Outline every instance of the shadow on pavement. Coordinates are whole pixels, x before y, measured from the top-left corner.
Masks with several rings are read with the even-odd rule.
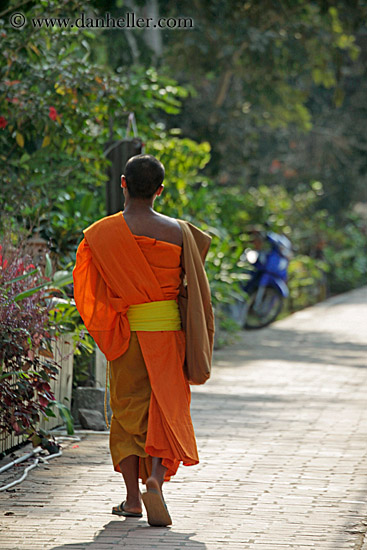
[[[307,330],[287,329],[280,326],[275,326],[257,331],[244,331],[240,341],[231,347],[231,357],[228,361],[228,353],[225,349],[216,352],[216,363],[215,368],[233,368],[234,360],[239,360],[239,366],[245,362],[273,360],[278,360],[297,363],[329,364],[355,368],[367,368],[365,357],[367,346],[363,343],[353,342],[349,339],[343,339],[330,333],[318,331]]]
[[[302,418],[301,411],[307,408],[312,410],[314,415],[319,415],[329,406],[335,404],[335,396],[299,396],[282,396],[271,394],[259,394],[255,396],[246,393],[242,395],[212,393],[208,395],[202,394],[195,395],[191,407],[194,424],[196,423],[196,414],[200,415],[201,420],[205,419],[205,425],[196,425],[195,432],[198,438],[203,437],[209,432],[213,432],[224,441],[235,438],[238,442],[248,438],[250,431],[253,433],[275,424],[277,429],[284,428],[298,424],[301,430],[311,429],[309,420]],[[340,404],[348,405],[348,400],[338,398]],[[221,421],[219,425],[217,415],[219,410],[221,415]],[[241,429],[246,427],[245,433],[236,429],[240,425]],[[282,411],[286,406],[288,413],[284,415]]]
[[[204,550],[207,548],[205,544],[191,539],[197,533],[179,533],[170,528],[163,528],[151,527],[146,523],[137,523],[136,520],[127,518],[117,521],[111,521],[100,531],[92,542],[82,542],[62,545],[54,547],[49,550],[98,550],[112,548],[122,547],[128,550],[131,544],[132,549],[140,548],[145,549],[157,548],[169,550],[174,550],[188,546],[193,550]]]

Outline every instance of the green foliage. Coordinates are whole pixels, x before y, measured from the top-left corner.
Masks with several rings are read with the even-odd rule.
[[[288,307],[291,312],[314,304],[327,298],[326,275],[329,270],[328,264],[322,260],[316,259],[306,255],[298,254],[290,263],[288,272],[289,278],[289,288],[290,294]]]
[[[67,333],[73,344],[74,355],[73,366],[73,387],[82,386],[91,383],[91,363],[93,360],[95,349],[95,345],[92,337],[88,334],[77,310],[75,306],[70,300],[60,299],[54,299],[51,314],[52,324],[58,327],[63,332]]]
[[[177,113],[182,99],[188,94],[170,78],[158,74],[156,70],[133,66],[118,75],[107,68],[95,66],[88,61],[93,34],[73,28],[45,28],[34,30],[30,24],[20,32],[8,28],[4,21],[0,21],[3,57],[0,67],[0,112],[4,125],[0,132],[0,176],[2,183],[0,190],[0,202],[4,211],[19,220],[28,219],[41,230],[41,235],[50,241],[54,251],[63,254],[67,264],[72,259],[83,228],[104,214],[105,191],[108,162],[104,153],[108,142],[126,137],[127,114],[134,112],[139,124],[140,135],[144,140],[159,137],[163,127],[156,116],[161,110],[170,115]],[[53,16],[77,16],[88,8],[82,2],[75,0],[65,5],[48,1],[48,9]],[[27,9],[26,14],[28,18],[45,15],[42,3]]]
[[[185,102],[180,122],[185,132],[198,140],[209,139],[214,154],[210,166],[212,176],[224,172],[230,179],[244,173],[248,179],[261,163],[261,143],[259,134],[266,129],[272,135],[291,124],[298,127],[300,135],[311,129],[313,122],[309,104],[315,85],[328,89],[336,86],[340,72],[340,57],[344,56],[345,60],[356,59],[359,49],[354,38],[352,21],[363,15],[363,7],[354,7],[353,18],[343,6],[343,2],[329,9],[322,3],[304,1],[271,3],[201,0],[197,2],[160,2],[161,14],[175,16],[187,12],[195,20],[195,30],[183,33],[166,33],[161,59],[170,67],[173,75],[194,87],[198,93]],[[254,154],[260,154],[255,165]]]
[[[201,171],[206,165],[210,158],[210,145],[206,142],[199,144],[187,138],[179,137],[180,132],[177,128],[168,134],[163,128],[157,139],[148,142],[147,152],[154,155],[164,164],[166,173],[165,188],[164,194],[157,204],[158,208],[172,216],[188,219],[195,216],[200,211],[200,201],[208,194],[202,191],[200,196],[200,189],[204,189]]]
[[[235,344],[239,338],[239,332],[240,328],[237,322],[230,317],[226,314],[222,307],[221,308],[219,304],[214,307],[215,321],[215,330],[214,349],[220,349],[227,346]]]
[[[365,45],[357,33],[363,29],[366,8],[358,4],[296,1],[271,3],[201,0],[194,2],[157,2],[162,16],[190,15],[196,21],[194,30],[182,32],[161,31],[162,48],[153,49],[145,30],[93,32],[67,28],[44,28],[34,31],[30,25],[17,32],[0,20],[3,56],[0,65],[0,208],[12,218],[15,226],[24,220],[50,242],[56,259],[67,270],[72,265],[82,229],[105,214],[105,187],[108,162],[104,152],[111,141],[126,138],[127,115],[134,111],[147,152],[157,156],[166,166],[165,192],[155,204],[164,213],[191,221],[211,233],[213,242],[206,262],[215,305],[226,303],[242,295],[238,281],[244,278],[242,252],[250,243],[248,231],[254,225],[268,223],[273,230],[289,236],[296,252],[289,269],[290,309],[298,309],[326,296],[326,291],[337,292],[362,284],[366,281],[365,223],[345,210],[345,205],[365,198],[366,143],[364,118],[366,83]],[[88,380],[93,342],[84,332],[77,312],[65,293],[53,304],[52,323],[72,333],[76,350],[74,384]],[[59,3],[53,1],[24,3],[27,18],[47,15],[77,18],[84,10],[117,13],[130,4],[117,1],[84,3],[80,0]],[[70,274],[52,282],[69,292]],[[133,7],[136,11],[150,7],[143,0]],[[17,298],[31,299],[31,293]]]
[[[185,33],[163,32],[163,46],[152,51],[144,33],[134,32],[136,51],[132,50],[125,36],[104,32],[102,48],[114,67],[128,64],[134,56],[142,64],[155,58],[161,70],[168,70],[191,91],[173,124],[181,126],[184,135],[210,142],[211,159],[206,172],[213,176],[213,183],[199,173],[202,184],[190,185],[197,175],[192,175],[172,196],[173,200],[163,199],[166,213],[179,214],[185,207],[185,216],[215,230],[208,266],[216,300],[227,300],[238,289],[228,281],[238,278],[241,267],[239,249],[248,245],[246,231],[250,225],[269,223],[273,229],[290,237],[296,249],[296,257],[290,269],[294,305],[314,301],[313,294],[325,295],[323,253],[327,256],[329,288],[332,292],[363,282],[363,246],[353,246],[352,240],[341,239],[349,253],[333,239],[348,217],[345,207],[354,199],[366,200],[365,183],[366,154],[364,105],[366,64],[364,33],[367,13],[364,3],[312,3],[303,1],[270,3],[201,0],[194,2],[159,1],[159,13],[164,16],[190,15],[195,22],[195,29]],[[305,284],[311,277],[320,292]],[[351,266],[344,270],[346,256],[356,258],[348,261]],[[118,10],[117,4],[111,1],[108,9]],[[125,45],[116,52],[116,40]],[[338,212],[338,220],[330,215]],[[163,161],[170,162],[167,153]]]
[[[57,408],[59,412],[61,417],[65,424],[67,432],[70,436],[74,434],[74,422],[69,408],[62,403],[58,401],[54,400],[49,403],[44,413],[49,417],[54,417],[56,416],[52,409],[55,407]]]
[[[212,296],[214,305],[219,304],[229,303],[236,299],[243,297],[243,293],[240,288],[238,281],[243,280],[243,276],[240,263],[240,257],[243,252],[243,248],[241,242],[232,235],[224,226],[215,228],[208,226],[207,230],[211,233],[213,238],[211,247],[207,257],[206,267],[211,286]]]
[[[367,264],[365,250],[367,223],[355,215],[351,217],[347,215],[341,230],[337,221],[324,210],[319,208],[324,196],[323,188],[319,181],[307,185],[303,184],[291,192],[280,186],[269,187],[265,185],[250,188],[245,194],[233,186],[220,193],[220,207],[217,201],[216,190],[212,188],[209,196],[217,206],[215,216],[221,220],[222,228],[214,231],[213,245],[209,253],[207,265],[213,292],[214,303],[224,303],[239,297],[241,293],[237,284],[239,280],[244,279],[243,270],[247,267],[240,257],[244,249],[251,246],[249,232],[254,226],[254,222],[264,229],[266,225],[276,232],[285,234],[291,240],[294,252],[294,257],[289,265],[290,311],[313,304],[325,298],[329,292],[334,293],[357,287],[365,283],[367,279]]]
[[[333,293],[339,293],[366,284],[367,280],[367,258],[366,253],[367,231],[367,222],[355,215],[346,215],[343,229],[335,228],[329,232],[324,251],[325,260],[329,266],[332,277],[330,277],[330,291]]]

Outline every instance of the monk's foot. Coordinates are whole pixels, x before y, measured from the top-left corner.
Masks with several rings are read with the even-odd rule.
[[[158,481],[154,476],[150,476],[147,480],[146,482],[146,486],[147,490],[154,489],[158,489],[161,494],[162,494],[162,486],[163,484]]]
[[[114,514],[120,516],[139,518],[143,517],[142,516],[142,506],[140,502],[127,505],[127,501],[123,501],[122,503],[112,508],[112,514]]]
[[[168,526],[172,524],[172,521],[162,494],[161,485],[155,477],[151,476],[146,480],[146,492],[142,496],[147,513],[148,519],[148,523],[152,526]]]
[[[124,505],[123,507],[126,512],[133,513],[142,513],[142,503],[141,499],[132,499],[128,497],[127,498],[125,502],[124,500]]]

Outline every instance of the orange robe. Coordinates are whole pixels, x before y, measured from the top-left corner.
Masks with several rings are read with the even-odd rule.
[[[94,223],[85,232],[85,238],[78,248],[76,265],[74,269],[74,295],[77,307],[88,330],[108,360],[113,361],[128,351],[130,340],[130,329],[126,314],[130,305],[178,298],[181,272],[180,261],[181,247],[146,237],[134,236],[129,229],[121,212]],[[190,388],[182,370],[185,356],[185,334],[181,331],[136,332],[148,374],[151,390],[145,451],[148,455],[162,458],[167,471],[166,479],[175,474],[180,463],[191,465],[198,463],[198,458],[195,437],[190,414]],[[118,470],[118,463],[115,457],[113,466]]]

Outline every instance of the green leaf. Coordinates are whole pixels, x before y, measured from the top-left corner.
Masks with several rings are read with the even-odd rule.
[[[53,412],[49,406],[45,409],[44,414],[45,412],[46,416],[51,417],[55,417],[55,419],[57,415]]]
[[[32,275],[33,275],[38,272],[38,270],[37,268],[24,274],[13,279],[9,281],[6,281],[2,284],[4,284],[4,286],[13,284],[14,283],[25,279]]]
[[[28,153],[24,153],[19,160],[19,163],[22,164],[28,161],[31,157]]]
[[[31,296],[36,293],[43,288],[47,287],[47,286],[51,283],[47,282],[39,285],[35,287],[29,289],[20,293],[14,297],[14,301],[17,302]]]
[[[63,403],[56,401],[55,403],[58,409],[59,409],[60,415],[63,420],[65,423],[68,435],[73,435],[74,433],[74,422],[70,411],[68,407],[66,407]]]
[[[67,271],[57,271],[54,275],[53,280],[53,284],[57,287],[62,287],[67,285],[72,284],[73,280],[72,273],[71,273]]]
[[[51,409],[55,406],[59,411],[60,415],[66,426],[67,431],[68,435],[74,435],[74,421],[69,408],[59,401],[54,400],[49,402],[45,411],[48,416],[56,416]]]
[[[81,210],[83,213],[88,214],[90,213],[92,208],[94,205],[94,198],[92,194],[93,193],[89,193],[85,195],[84,195],[83,199],[82,199],[80,204]]]
[[[95,40],[97,36],[95,35],[97,34],[87,30],[83,30],[83,35],[90,39]]]
[[[45,273],[45,277],[50,278],[52,274],[52,265],[50,257],[48,253],[47,253],[45,258],[46,262]]]

